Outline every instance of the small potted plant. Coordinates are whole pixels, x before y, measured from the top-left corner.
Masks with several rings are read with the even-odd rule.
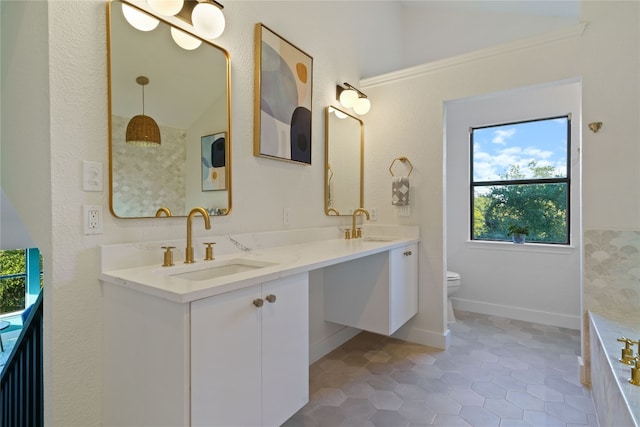
[[[525,238],[529,233],[529,229],[528,225],[522,226],[513,224],[508,226],[508,231],[507,236],[512,236],[513,243],[521,244],[525,243]]]

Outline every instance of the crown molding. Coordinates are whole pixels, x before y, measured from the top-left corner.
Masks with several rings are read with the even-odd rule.
[[[360,82],[360,88],[370,88],[387,83],[411,78],[437,71],[458,66],[463,64],[480,60],[495,56],[503,55],[511,52],[582,36],[588,24],[586,23],[581,23],[576,25],[559,30],[550,32],[516,41],[463,54],[392,72],[381,75],[363,79]]]

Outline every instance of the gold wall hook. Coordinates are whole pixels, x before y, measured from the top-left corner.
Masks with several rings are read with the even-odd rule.
[[[588,124],[589,129],[594,133],[598,133],[601,128],[603,124],[602,122],[593,122]]]

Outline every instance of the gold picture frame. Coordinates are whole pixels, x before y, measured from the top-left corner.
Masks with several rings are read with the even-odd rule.
[[[313,58],[259,22],[255,29],[255,41],[256,45],[255,56],[255,69],[254,155],[303,164],[311,165],[312,88],[313,84]]]

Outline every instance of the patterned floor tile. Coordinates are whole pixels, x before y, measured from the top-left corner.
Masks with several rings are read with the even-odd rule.
[[[538,426],[553,427],[598,426],[590,391],[578,382],[577,356],[580,352],[580,335],[577,331],[465,312],[456,312],[457,322],[450,325],[452,335],[450,348],[443,351],[367,332],[363,332],[310,366],[310,402],[285,423],[284,427],[348,427],[497,426],[501,427]]]

